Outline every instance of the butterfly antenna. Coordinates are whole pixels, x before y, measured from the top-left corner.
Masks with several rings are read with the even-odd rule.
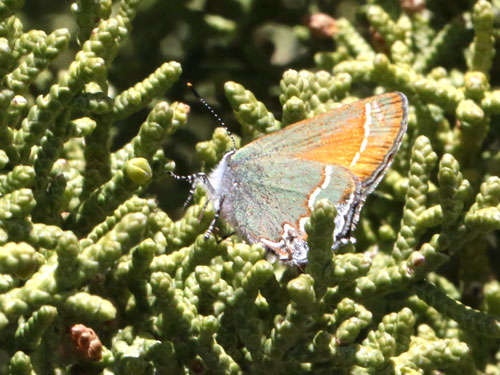
[[[202,181],[203,183],[207,183],[208,179],[206,174],[204,173],[197,173],[192,175],[184,176],[179,176],[172,172],[169,172],[170,176],[171,176],[177,180],[180,180],[187,181],[191,186],[188,196],[185,201],[182,208],[186,208],[192,199],[194,195],[196,187],[196,185],[198,181]]]
[[[216,119],[220,125],[224,128],[231,140],[233,144],[233,150],[236,150],[236,144],[235,140],[230,131],[220,117],[212,108],[206,101],[206,100],[201,97],[190,82],[188,82],[187,85],[195,96],[211,113]]]

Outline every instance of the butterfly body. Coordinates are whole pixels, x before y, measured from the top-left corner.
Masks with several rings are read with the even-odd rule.
[[[222,160],[202,182],[205,186],[210,200],[221,217],[233,226],[238,234],[250,243],[261,243],[283,262],[300,266],[307,263],[308,246],[305,225],[317,200],[326,198],[337,207],[337,216],[335,220],[334,247],[349,237],[359,219],[360,211],[368,194],[373,191],[389,167],[406,131],[408,102],[404,94],[396,92],[377,96],[355,102],[289,126],[279,131],[262,137],[237,150],[232,150],[225,154]]]

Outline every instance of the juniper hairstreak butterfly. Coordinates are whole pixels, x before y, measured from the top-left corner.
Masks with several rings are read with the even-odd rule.
[[[202,173],[187,177],[194,188],[199,182],[203,185],[216,212],[208,233],[213,227],[218,216],[231,224],[239,235],[250,243],[261,243],[281,261],[293,265],[303,265],[307,264],[308,246],[305,225],[317,200],[326,198],[337,207],[337,215],[335,219],[334,248],[344,242],[351,241],[350,234],[358,222],[361,210],[366,198],[376,187],[390,166],[406,131],[408,102],[406,96],[398,91],[372,97],[354,102],[291,125],[283,129],[257,139],[238,150],[232,148],[208,176]]]

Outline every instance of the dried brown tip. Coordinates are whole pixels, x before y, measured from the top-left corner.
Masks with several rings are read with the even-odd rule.
[[[82,324],[77,324],[71,327],[70,334],[73,345],[78,354],[87,360],[93,361],[97,361],[101,360],[102,356],[102,345],[98,336],[93,329],[89,328]]]
[[[305,26],[309,28],[313,36],[319,38],[328,38],[333,36],[338,30],[336,24],[335,19],[327,14],[321,13],[315,13],[305,16],[303,22]]]

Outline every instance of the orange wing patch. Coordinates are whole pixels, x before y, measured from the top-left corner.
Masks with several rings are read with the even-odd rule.
[[[402,126],[406,115],[406,109],[402,97],[396,93],[385,95],[378,100],[361,101],[355,105],[363,107],[357,109],[362,115],[357,118],[345,119],[342,124],[344,128],[342,132],[335,132],[323,138],[319,144],[297,155],[298,158],[317,161],[327,164],[337,164],[347,168],[363,181],[371,176],[381,163],[392,157],[391,150],[397,147],[399,138],[403,135],[406,127]]]

